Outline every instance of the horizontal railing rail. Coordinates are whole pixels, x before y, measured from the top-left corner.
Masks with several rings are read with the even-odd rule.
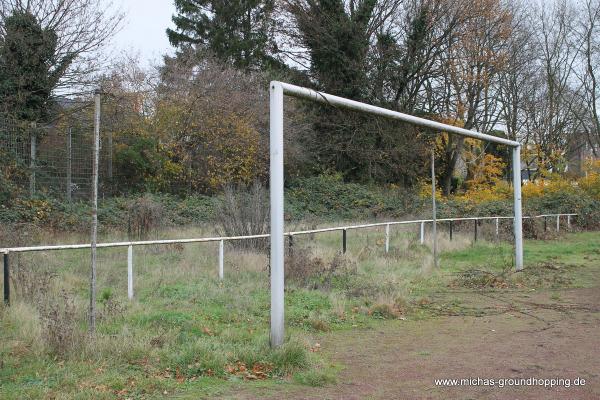
[[[137,246],[201,243],[219,242],[218,267],[218,277],[222,280],[224,276],[224,242],[229,241],[269,238],[271,234],[258,234],[260,235],[175,239],[98,243],[95,248],[109,248],[128,247],[127,256],[128,294],[129,300],[134,298],[134,265],[133,248]],[[293,237],[303,235],[342,231],[342,252],[347,253],[347,231],[350,230],[385,227],[385,252],[388,253],[390,248],[390,226],[420,224],[420,243],[425,244],[425,225],[434,222],[432,219],[418,219],[420,220],[393,221],[353,225],[289,232],[285,232],[284,236],[289,238],[290,249],[293,245]],[[0,248],[0,252],[3,256],[4,298],[5,304],[10,304],[10,254],[16,253],[84,249],[92,248],[91,244],[68,244],[64,245],[53,245],[4,248]],[[462,221],[474,221],[474,241],[478,240],[478,221],[495,220],[495,236],[499,239],[499,220],[513,220],[514,216],[490,216],[488,217],[436,218],[435,223],[442,222],[450,222],[449,236],[452,241],[454,223]],[[548,214],[533,216],[526,216],[522,219],[544,218],[544,229],[547,230],[547,218],[556,217],[556,230],[560,231],[560,217],[567,217],[567,227],[571,228],[571,217],[579,215],[571,212],[571,214]]]
[[[146,241],[133,241],[98,243],[96,248],[107,248],[137,246],[181,244],[245,240],[265,238],[270,237],[270,234],[258,234],[260,235],[237,236],[214,237],[179,239],[150,240]],[[295,236],[311,234],[350,230],[399,225],[405,225],[427,223],[432,223],[433,219],[418,219],[420,220],[397,221],[380,222],[367,224],[351,225],[290,232],[285,232],[283,236]],[[22,247],[0,248],[0,254],[47,251],[82,249],[91,248],[91,244],[46,245]],[[484,217],[474,217],[442,218],[435,220],[438,222],[447,222],[495,220],[511,220],[515,217],[509,216],[488,216]],[[559,214],[547,214],[532,216],[524,216],[523,219],[530,219],[556,217],[570,217],[579,215],[574,213],[563,213]]]

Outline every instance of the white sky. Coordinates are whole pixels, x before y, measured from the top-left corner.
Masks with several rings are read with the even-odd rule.
[[[166,28],[175,26],[170,20],[175,11],[174,0],[113,0],[112,3],[115,8],[119,8],[125,13],[125,19],[121,31],[117,33],[106,50],[107,56],[114,57],[123,52],[138,54],[143,65],[150,65],[159,61],[164,54],[172,54],[173,50],[166,36]],[[111,0],[103,0],[107,3],[111,3]]]

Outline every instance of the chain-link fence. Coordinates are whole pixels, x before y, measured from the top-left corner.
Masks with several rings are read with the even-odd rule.
[[[44,124],[19,121],[6,115],[0,115],[0,153],[2,161],[0,165],[3,179],[11,183],[25,196],[47,195],[68,201],[88,199],[91,194],[91,186],[93,143],[93,104],[89,101],[78,101],[70,100],[63,113],[54,121]],[[112,133],[101,130],[101,142],[99,172],[99,195],[102,197],[112,192],[112,182],[116,175],[113,166],[113,146]]]

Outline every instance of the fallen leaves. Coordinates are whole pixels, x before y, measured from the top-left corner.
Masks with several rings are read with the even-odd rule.
[[[185,376],[181,374],[179,366],[176,370],[175,377],[176,381],[180,384],[184,383],[186,381],[186,377]]]
[[[229,364],[225,366],[225,370],[228,374],[236,376],[241,377],[245,380],[260,380],[267,379],[272,371],[274,367],[269,363],[263,363],[259,362],[254,364],[250,370],[247,367],[245,363],[239,361],[234,364]]]

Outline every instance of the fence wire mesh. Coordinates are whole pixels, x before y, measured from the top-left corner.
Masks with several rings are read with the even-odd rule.
[[[91,189],[94,119],[94,108],[92,99],[68,99],[61,102],[60,107],[62,111],[49,123],[35,123],[17,120],[9,115],[0,113],[0,154],[2,161],[0,165],[3,179],[14,186],[13,191],[19,191],[19,198],[44,195],[69,201],[86,200],[91,196]],[[101,115],[100,130],[99,197],[103,197],[128,191],[127,185],[121,185],[131,177],[129,171],[116,168],[114,164],[115,149],[131,144],[128,135],[117,134],[119,121],[115,121],[114,114],[109,106],[111,99],[103,101],[103,107],[111,111]]]

